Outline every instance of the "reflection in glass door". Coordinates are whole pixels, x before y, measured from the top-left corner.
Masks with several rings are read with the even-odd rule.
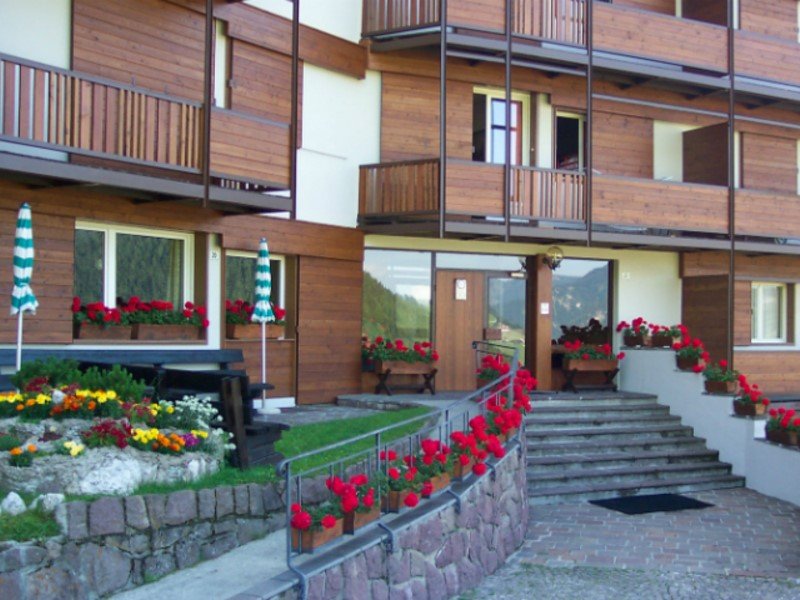
[[[520,355],[524,360],[525,352],[525,300],[526,280],[504,276],[489,276],[488,278],[487,292],[488,296],[486,322],[487,328],[499,331],[500,340],[504,343],[520,349]]]

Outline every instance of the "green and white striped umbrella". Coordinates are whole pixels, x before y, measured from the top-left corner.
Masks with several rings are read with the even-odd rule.
[[[15,237],[13,264],[13,272],[14,284],[11,301],[11,315],[18,315],[16,366],[18,371],[21,365],[22,330],[23,314],[27,312],[35,313],[38,302],[30,286],[34,260],[34,252],[31,211],[29,204],[25,203],[21,206],[18,216]]]
[[[262,323],[273,322],[275,318],[270,301],[271,289],[271,277],[269,253],[267,242],[264,237],[260,241],[258,254],[256,264],[255,287],[255,299],[254,310],[251,319],[253,322]]]

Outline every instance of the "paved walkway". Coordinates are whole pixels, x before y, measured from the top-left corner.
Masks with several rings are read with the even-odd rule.
[[[585,503],[535,507],[531,515],[526,543],[507,565],[464,598],[536,599],[677,598],[695,599],[716,598],[774,600],[800,598],[800,508],[747,489],[734,489],[685,494],[716,506],[706,509],[629,516]]]

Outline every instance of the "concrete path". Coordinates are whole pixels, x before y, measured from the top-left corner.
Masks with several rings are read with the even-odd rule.
[[[706,509],[629,516],[585,503],[535,507],[531,515],[526,543],[510,562],[464,598],[537,599],[676,598],[696,599],[715,598],[774,600],[800,598],[800,508],[744,488],[685,494],[716,506]]]

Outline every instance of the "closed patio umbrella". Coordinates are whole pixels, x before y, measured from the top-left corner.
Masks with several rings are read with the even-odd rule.
[[[22,335],[23,329],[23,312],[35,313],[38,302],[30,286],[34,260],[34,253],[31,212],[29,204],[24,203],[19,210],[16,228],[13,261],[13,273],[14,285],[11,300],[11,315],[18,315],[16,357],[16,369],[19,370],[21,365]]]
[[[274,321],[275,317],[270,301],[271,289],[272,289],[269,253],[267,240],[263,237],[260,241],[256,264],[255,287],[255,303],[251,320],[261,324],[261,341],[262,345],[261,378],[263,384],[267,384],[266,377],[266,323]],[[262,392],[262,409],[266,396],[265,388]]]

